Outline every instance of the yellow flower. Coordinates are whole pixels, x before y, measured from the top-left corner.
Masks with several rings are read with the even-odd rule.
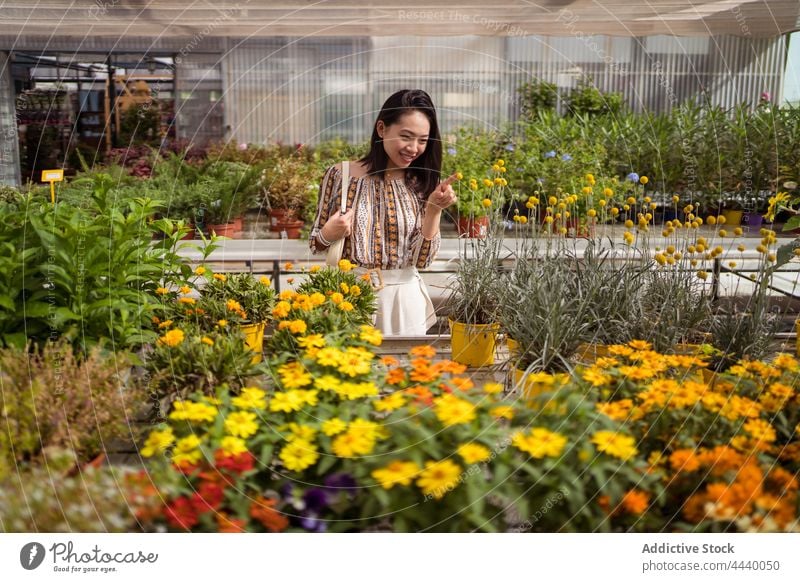
[[[269,277],[265,276],[262,275],[259,279],[260,283],[266,286],[270,286],[271,284],[271,279],[270,281]]]
[[[406,402],[405,398],[401,392],[395,392],[379,400],[373,401],[373,406],[377,412],[387,412],[395,410],[402,407]]]
[[[635,445],[635,440],[633,437],[612,431],[599,431],[592,436],[591,441],[597,446],[598,450],[607,454],[625,460],[629,460],[639,452]]]
[[[173,320],[166,320],[160,323],[159,322],[158,328],[161,329],[167,328],[171,326],[173,324]]]
[[[360,328],[360,332],[359,337],[361,340],[376,346],[381,346],[383,337],[381,331],[374,327],[369,325],[362,325]]]
[[[504,388],[502,384],[494,382],[488,382],[483,385],[483,391],[489,394],[497,394],[503,392]]]
[[[506,405],[500,405],[495,407],[490,410],[490,415],[496,418],[505,418],[512,421],[514,414],[514,410],[512,406]]]
[[[448,459],[440,461],[427,461],[425,465],[425,469],[421,471],[420,475],[416,482],[417,485],[427,497],[429,495],[438,500],[441,499],[444,495],[457,486],[460,480],[462,470],[460,466]]]
[[[307,402],[312,405],[316,404],[316,390],[291,390],[284,392],[276,392],[273,396],[270,402],[270,411],[275,412],[291,412],[300,410]]]
[[[382,469],[377,469],[372,471],[371,475],[383,488],[388,490],[397,485],[409,486],[413,479],[419,474],[420,468],[416,463],[408,461],[394,461]]]
[[[172,460],[173,464],[195,464],[201,459],[202,453],[198,448],[201,443],[201,439],[197,436],[192,434],[177,441],[176,445],[173,451]]]
[[[235,456],[244,453],[248,451],[245,441],[240,438],[232,436],[224,436],[220,442],[220,447],[225,456]]]
[[[244,409],[265,410],[266,408],[266,392],[256,387],[245,387],[238,396],[231,399],[231,403],[236,407]]]
[[[364,430],[354,430],[352,424],[347,431],[337,436],[332,443],[331,450],[338,456],[344,458],[351,458],[360,455],[366,455],[372,452],[375,442],[374,438],[371,438]]]
[[[312,376],[303,366],[300,362],[291,362],[282,366],[277,370],[281,378],[282,385],[288,389],[300,388],[312,384]]]
[[[355,265],[348,260],[346,259],[342,259],[338,262],[338,266],[340,270],[346,273],[350,271],[354,268]]]
[[[475,443],[465,443],[458,447],[457,452],[467,464],[473,464],[485,461],[489,459],[491,455],[490,450],[485,446]]]
[[[316,446],[309,442],[301,439],[296,439],[287,444],[281,451],[279,456],[284,465],[288,470],[295,471],[302,471],[315,464],[319,456]]]
[[[775,430],[769,422],[761,419],[753,419],[746,422],[743,428],[754,438],[760,441],[771,442],[775,441],[776,437],[776,433]]]
[[[191,288],[188,286],[185,285],[180,287],[180,292],[185,295],[188,295],[190,292],[191,294]]]
[[[202,266],[198,266],[194,271],[194,272],[196,275],[201,276],[205,274],[206,270],[206,268]]]
[[[163,430],[153,430],[148,436],[140,452],[143,457],[151,457],[158,453],[166,451],[176,440],[171,427],[168,427]]]
[[[319,272],[321,269],[322,268],[318,265],[314,265],[309,269],[309,273],[313,273],[312,274]]]
[[[484,198],[482,201],[482,206],[484,206],[486,208],[490,207],[492,204],[492,203],[491,199],[487,198]]]
[[[338,418],[333,418],[323,422],[321,426],[322,433],[328,436],[333,436],[338,434],[342,432],[347,428],[347,424],[342,419]]]
[[[371,369],[371,365],[369,359],[364,357],[364,351],[357,348],[348,348],[339,361],[337,369],[341,373],[353,377],[360,375],[368,374]],[[367,351],[367,355],[370,355]]]
[[[272,311],[272,315],[277,318],[280,319],[287,317],[291,309],[291,305],[286,301],[279,301]]]
[[[337,348],[333,347],[324,347],[317,352],[316,359],[318,364],[322,366],[333,367],[338,367],[343,362],[345,357],[343,352]]]
[[[213,422],[216,418],[218,412],[216,407],[204,403],[181,400],[173,402],[173,409],[168,417],[173,420],[185,420],[191,422]]]
[[[214,279],[222,282],[226,282],[227,280],[227,276],[222,274],[216,273],[213,276]]]
[[[540,459],[546,456],[557,457],[561,454],[567,442],[567,438],[560,434],[551,431],[545,428],[534,428],[528,436],[520,432],[516,433],[512,438],[512,444],[517,448],[528,453],[531,457]]]
[[[224,424],[226,432],[230,435],[243,438],[247,438],[257,432],[258,428],[256,421],[256,416],[254,413],[245,411],[237,411],[229,414],[225,420]]]
[[[166,345],[170,347],[174,347],[180,344],[185,338],[184,332],[179,329],[174,329],[165,333],[164,336],[160,337],[158,341],[161,344]]]
[[[334,292],[330,297],[331,302],[337,305],[341,303],[344,299],[344,298],[342,294],[338,292]]]
[[[354,307],[352,303],[348,301],[342,301],[338,306],[339,309],[346,312],[350,312],[354,310]]]
[[[639,182],[640,180],[641,184],[645,185],[647,184],[649,180],[648,180],[647,176],[641,176]]]
[[[451,426],[457,424],[465,424],[471,422],[475,419],[475,405],[450,394],[447,394],[434,400],[435,407],[434,411],[438,419],[446,426]]]
[[[161,295],[165,295],[169,293],[169,289],[168,289],[164,287],[157,287],[155,291],[157,294]]]
[[[210,338],[206,336],[201,337],[201,341],[202,343],[207,345],[212,346],[214,345],[214,341]]]
[[[196,302],[195,298],[189,297],[179,297],[177,301],[182,304],[191,305],[195,304]]]
[[[291,434],[286,437],[286,440],[290,442],[298,439],[311,443],[316,437],[317,430],[313,426],[298,424],[293,422],[288,425],[288,429],[290,430]]]
[[[320,348],[325,345],[326,341],[323,335],[319,334],[312,334],[307,336],[297,338],[297,342],[299,346],[305,349],[314,348]]]
[[[227,320],[223,319],[219,319],[217,323],[217,326],[222,327],[226,327],[228,324]]]

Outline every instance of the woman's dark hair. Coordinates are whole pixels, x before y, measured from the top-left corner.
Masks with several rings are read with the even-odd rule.
[[[425,199],[439,183],[442,161],[442,144],[437,121],[436,112],[431,98],[425,91],[417,89],[405,89],[392,94],[383,105],[374,125],[370,143],[370,151],[359,161],[365,164],[368,173],[383,178],[388,162],[388,158],[377,130],[378,121],[382,121],[387,126],[394,124],[405,114],[415,111],[423,113],[429,121],[430,129],[428,140],[424,152],[412,162],[408,169],[412,183]]]

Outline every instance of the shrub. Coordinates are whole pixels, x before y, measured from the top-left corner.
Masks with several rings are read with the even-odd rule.
[[[3,428],[0,432],[0,476],[13,470],[16,463],[35,459],[44,448],[54,446],[68,449],[81,461],[85,461],[104,451],[110,442],[119,439],[131,440],[138,432],[134,420],[142,411],[146,397],[143,388],[131,379],[128,372],[133,358],[122,351],[110,356],[94,348],[81,362],[68,344],[46,344],[43,348],[33,347],[31,352],[11,348],[0,351],[0,380]]]

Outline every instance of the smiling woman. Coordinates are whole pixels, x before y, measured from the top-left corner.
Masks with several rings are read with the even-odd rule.
[[[327,169],[321,183],[317,215],[309,238],[313,252],[321,252],[338,240],[344,240],[342,256],[356,265],[358,274],[370,278],[378,294],[375,324],[385,335],[423,335],[435,322],[435,314],[431,300],[417,269],[429,266],[437,254],[440,244],[439,226],[442,210],[456,201],[451,185],[454,175],[439,183],[442,159],[442,149],[435,109],[429,95],[421,90],[402,90],[392,95],[384,104],[374,124],[369,152],[358,161],[349,162],[349,178],[342,190],[343,169],[340,163]],[[345,198],[344,212],[340,207],[342,192]]]

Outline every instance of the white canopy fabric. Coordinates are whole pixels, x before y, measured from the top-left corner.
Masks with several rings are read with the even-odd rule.
[[[588,35],[638,36],[659,35],[692,36],[732,35],[757,38],[772,37],[800,29],[800,0],[508,0],[457,0],[453,1],[411,0],[382,2],[354,0],[185,0],[6,0],[0,2],[0,37],[24,37],[30,35],[49,37],[164,37],[194,39],[198,42],[207,37],[334,36],[440,36],[463,35],[512,36],[546,35],[553,36]]]

